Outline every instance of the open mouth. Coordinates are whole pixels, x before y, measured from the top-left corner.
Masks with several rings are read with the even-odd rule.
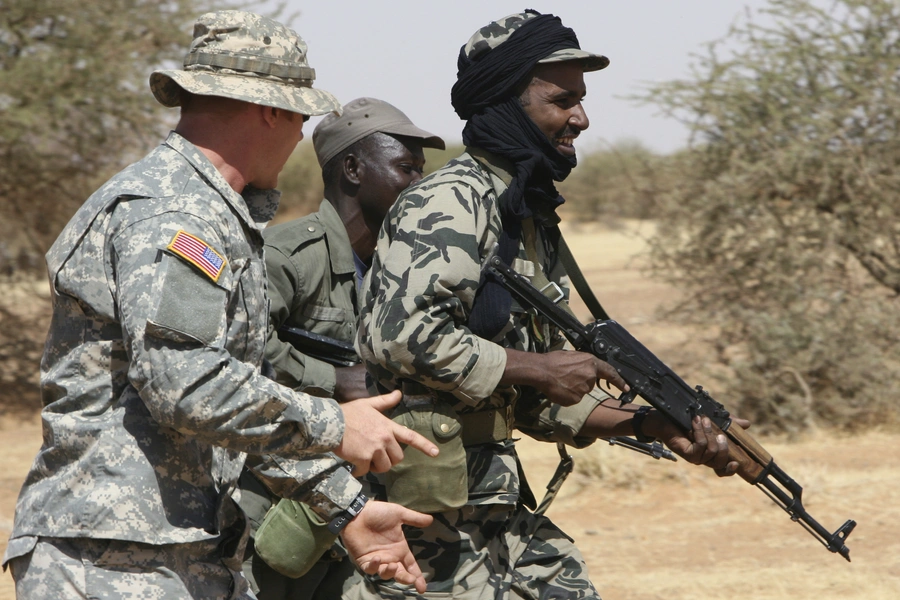
[[[562,136],[556,138],[555,142],[558,150],[565,154],[572,154],[575,152],[574,143],[576,136]]]

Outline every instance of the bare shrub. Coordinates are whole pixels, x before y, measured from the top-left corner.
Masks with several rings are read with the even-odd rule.
[[[714,325],[720,330],[719,357],[734,372],[733,394],[743,398],[737,410],[768,428],[786,430],[820,424],[851,428],[898,421],[898,408],[893,396],[900,369],[900,144],[897,134],[900,106],[900,4],[887,0],[838,0],[823,8],[808,0],[772,0],[761,25],[749,16],[734,26],[723,42],[710,44],[708,54],[697,58],[692,79],[651,86],[643,98],[688,123],[694,135],[690,149],[681,155],[683,178],[659,199],[661,226],[652,242],[653,271],[690,293],[677,314],[694,322]]]
[[[557,185],[560,192],[566,199],[568,210],[577,214],[580,219],[596,221],[614,218],[649,218],[653,215],[656,197],[661,193],[661,188],[667,185],[667,157],[657,156],[639,142],[630,139],[612,144],[608,148],[593,152],[579,160],[579,164],[566,180]]]

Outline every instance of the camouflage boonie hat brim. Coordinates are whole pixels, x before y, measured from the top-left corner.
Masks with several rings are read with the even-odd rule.
[[[191,48],[185,57],[183,70],[157,70],[150,75],[150,87],[157,100],[166,107],[181,105],[181,89],[194,94],[226,97],[265,106],[270,106],[306,115],[323,115],[331,112],[340,113],[341,105],[331,93],[312,87],[316,72],[307,63],[307,45],[294,31],[275,21],[259,15],[243,11],[230,10],[203,14],[195,24]]]
[[[492,22],[478,30],[468,41],[464,47],[464,52],[469,59],[474,59],[480,54],[498,46],[506,40],[527,20],[536,17],[540,13],[530,12],[523,12],[510,15]],[[585,72],[601,70],[609,65],[609,59],[605,56],[574,48],[569,48],[556,51],[538,61],[541,64],[569,61],[581,61]]]

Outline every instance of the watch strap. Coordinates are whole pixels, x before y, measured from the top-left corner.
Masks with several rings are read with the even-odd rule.
[[[639,407],[632,417],[632,424],[634,435],[637,441],[643,443],[651,443],[657,439],[644,433],[642,428],[644,420],[652,408],[649,406],[644,405]]]
[[[359,514],[368,500],[368,498],[362,493],[360,493],[351,503],[348,508],[342,511],[333,519],[329,522],[328,527],[329,531],[335,535],[339,534],[346,526],[349,522]]]

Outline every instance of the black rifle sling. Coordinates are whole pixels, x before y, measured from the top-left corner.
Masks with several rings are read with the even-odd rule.
[[[559,258],[574,287],[595,319],[602,320],[609,320],[610,318],[590,288],[574,257],[564,239],[558,227],[553,227],[548,230],[556,246]]]
[[[559,492],[563,484],[573,469],[574,461],[563,443],[557,441],[557,447],[560,457],[560,461],[555,472],[546,486],[547,490],[542,500],[534,512],[537,515],[543,515],[549,507]],[[532,280],[536,287],[546,290],[550,282],[543,272],[541,262],[537,253],[535,228],[532,218],[527,218],[522,223],[523,243],[527,257],[534,264],[534,273]],[[565,299],[559,299],[556,303],[571,312]],[[560,238],[558,228],[554,227],[556,234],[554,238]],[[551,239],[553,243],[557,239]]]

